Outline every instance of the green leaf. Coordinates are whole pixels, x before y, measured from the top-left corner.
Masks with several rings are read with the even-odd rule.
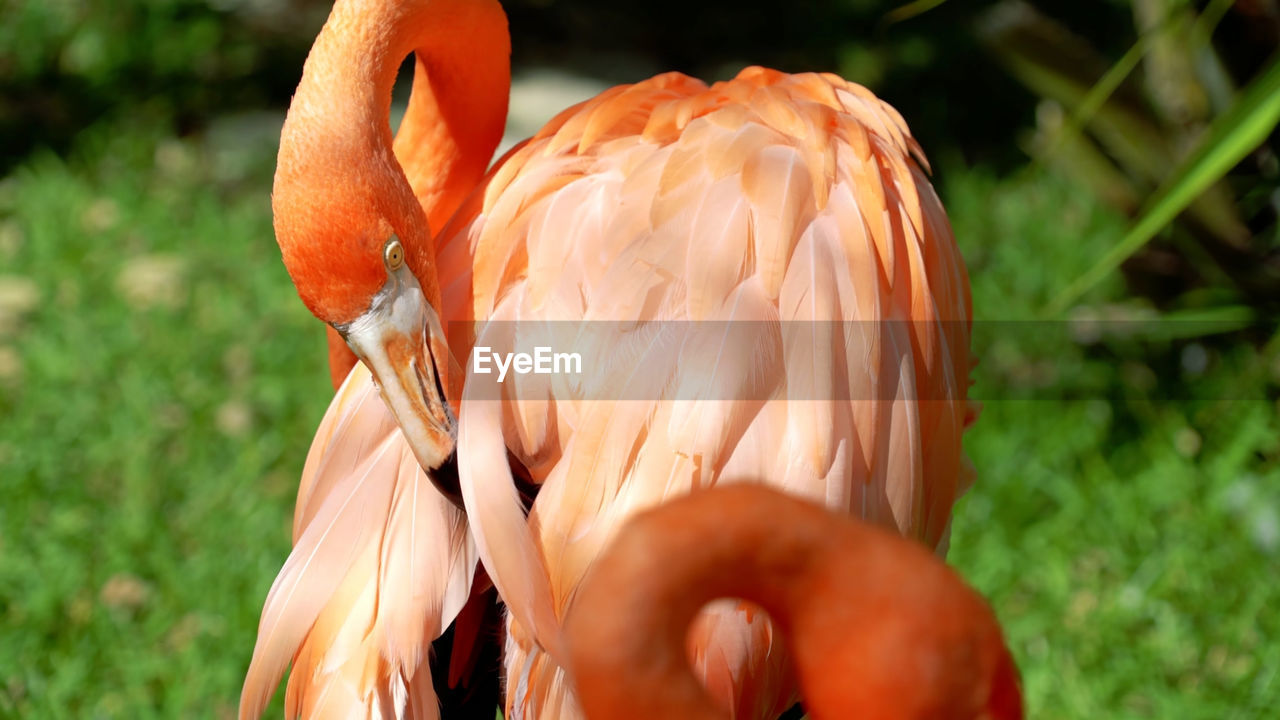
[[[915,17],[925,13],[943,4],[947,0],[912,0],[912,1],[898,7],[886,14],[884,21],[887,24],[892,24],[904,21]]]
[[[1244,157],[1266,139],[1280,120],[1280,55],[1243,92],[1234,106],[1215,121],[1199,146],[1152,196],[1137,221],[1123,239],[1094,265],[1065,288],[1044,310],[1046,316],[1058,316],[1144,245],[1208,188],[1222,177]]]

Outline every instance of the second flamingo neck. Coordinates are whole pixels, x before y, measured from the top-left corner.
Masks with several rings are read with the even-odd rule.
[[[614,669],[595,662],[595,667],[575,667],[582,694],[615,694],[616,698],[603,700],[614,708],[600,717],[634,718],[671,716],[662,714],[678,709],[678,716],[695,720],[717,720],[730,717],[723,708],[718,707],[694,675],[683,652],[686,633],[700,609],[711,600],[728,597],[744,598],[763,606],[784,629],[792,612],[804,612],[816,573],[826,562],[825,512],[800,504],[779,509],[739,504],[729,497],[730,507],[706,508],[696,504],[665,508],[661,527],[643,528],[653,520],[645,515],[633,520],[640,532],[626,533],[610,551],[611,565],[593,570],[602,582],[622,588],[642,578],[644,593],[618,592],[610,612],[589,618],[600,645],[612,647],[607,654],[618,662]],[[625,672],[632,680],[625,685],[652,684],[652,691],[637,699],[620,683],[611,686],[604,678],[615,672]],[[792,509],[800,511],[802,517],[790,517]]]

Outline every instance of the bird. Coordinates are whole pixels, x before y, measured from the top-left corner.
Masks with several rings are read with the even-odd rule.
[[[1020,677],[993,612],[959,575],[919,544],[753,481],[697,491],[635,516],[617,533],[583,581],[563,623],[573,683],[589,720],[646,720],[650,718],[720,720],[731,716],[707,694],[682,654],[686,634],[700,607],[715,598],[732,597],[758,603],[778,626],[784,642],[794,656],[807,714],[816,720],[866,717],[888,720],[1022,720]]]
[[[465,520],[459,504],[442,495],[429,475],[457,473],[452,463],[421,465],[382,398],[368,367],[385,368],[371,362],[359,363],[344,334],[327,324],[330,375],[336,392],[318,429],[302,473],[292,531],[294,547],[265,601],[257,640],[242,690],[239,717],[259,718],[289,664],[293,665],[284,707],[288,717],[440,717],[436,689],[468,683],[468,672],[482,673],[492,603]],[[421,140],[437,131],[442,108],[431,101],[425,55],[419,55],[411,101],[393,143],[388,126],[375,135],[384,166],[395,165],[402,181],[421,191],[403,198],[399,205],[408,249],[425,247],[412,233],[451,216],[467,188],[477,183],[501,137],[502,123],[479,123],[432,145]],[[351,78],[342,61],[360,53],[360,41],[331,28],[321,34],[305,68],[282,139],[274,212],[277,234],[287,238],[293,212],[303,210],[289,192],[297,172],[331,178],[346,171],[290,142],[290,138],[326,136],[341,143],[346,124],[360,119],[329,107],[326,96],[347,79],[362,96],[373,97],[372,78]],[[438,658],[430,668],[431,643],[455,623],[449,658]],[[368,3],[339,2],[330,25],[346,22]],[[324,236],[339,254],[361,235]],[[507,83],[506,66],[494,63],[495,83]],[[396,262],[412,266],[423,258],[401,254]],[[432,684],[432,671],[444,667],[449,676]],[[392,71],[382,94],[389,105]],[[465,110],[465,103],[446,107],[451,114]],[[470,698],[457,692],[464,713]],[[501,44],[492,48],[506,59]]]
[[[283,261],[304,304],[336,332],[369,371],[346,380],[386,403],[367,412],[395,425],[387,446],[419,462],[432,497],[464,508],[469,540],[507,607],[504,664],[507,717],[572,718],[581,715],[566,673],[561,617],[608,540],[632,514],[680,495],[746,474],[945,550],[953,502],[974,480],[959,440],[978,410],[967,398],[972,313],[966,273],[922,151],[898,113],[864,87],[827,73],[787,74],[754,66],[711,86],[677,72],[614,88],[564,111],[489,167],[506,113],[510,42],[505,14],[496,0],[338,0],[313,47],[284,126],[272,199],[275,230]],[[691,637],[690,659],[714,696],[739,717],[775,717],[796,698],[788,656],[760,612],[723,600],[700,614]],[[476,349],[567,338],[592,363],[585,379],[531,373],[500,384],[476,371]],[[388,124],[391,88],[401,60],[416,55],[410,108],[394,144]],[[288,643],[276,643],[267,674],[252,666],[241,705],[252,710],[288,661]],[[388,682],[379,676],[360,686],[367,696]]]

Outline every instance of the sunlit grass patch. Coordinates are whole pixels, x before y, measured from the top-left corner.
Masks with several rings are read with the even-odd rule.
[[[105,128],[86,138],[71,161],[39,155],[3,183],[0,218],[8,238],[0,251],[5,274],[30,284],[35,295],[0,339],[20,363],[0,380],[0,466],[5,501],[0,504],[0,635],[0,712],[37,717],[229,716],[233,711],[266,589],[288,550],[288,514],[302,460],[328,396],[321,329],[298,302],[278,257],[271,230],[267,190],[273,150],[268,146],[256,171],[238,179],[217,179],[209,169],[214,150],[197,141],[155,140],[152,135]]]
[[[1276,400],[1280,379],[1280,335],[1259,352],[1229,335],[1172,340],[1133,338],[1091,344],[1072,341],[1071,327],[1055,321],[1036,334],[1024,325],[981,322],[1030,315],[1045,297],[1122,235],[1124,224],[1069,186],[1036,174],[1001,182],[977,175],[957,180],[951,210],[971,267],[980,356],[974,393],[986,401],[983,415],[966,440],[980,477],[958,510],[949,559],[992,599],[1022,668],[1030,717],[1252,718],[1265,716],[1280,698],[1280,648],[1264,639],[1280,635],[1280,587],[1273,581],[1280,569],[1280,429]],[[1133,309],[1116,276],[1102,300]]]

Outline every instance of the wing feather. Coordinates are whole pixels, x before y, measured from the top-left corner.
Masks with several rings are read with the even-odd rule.
[[[259,718],[291,660],[294,667],[285,701],[291,716],[346,717],[357,711],[387,717],[436,718],[438,710],[425,657],[430,643],[450,623],[467,598],[478,557],[462,514],[439,494],[419,466],[363,365],[357,365],[333,401],[309,454],[298,505],[296,543],[265,601],[257,642],[241,695],[240,718]]]

